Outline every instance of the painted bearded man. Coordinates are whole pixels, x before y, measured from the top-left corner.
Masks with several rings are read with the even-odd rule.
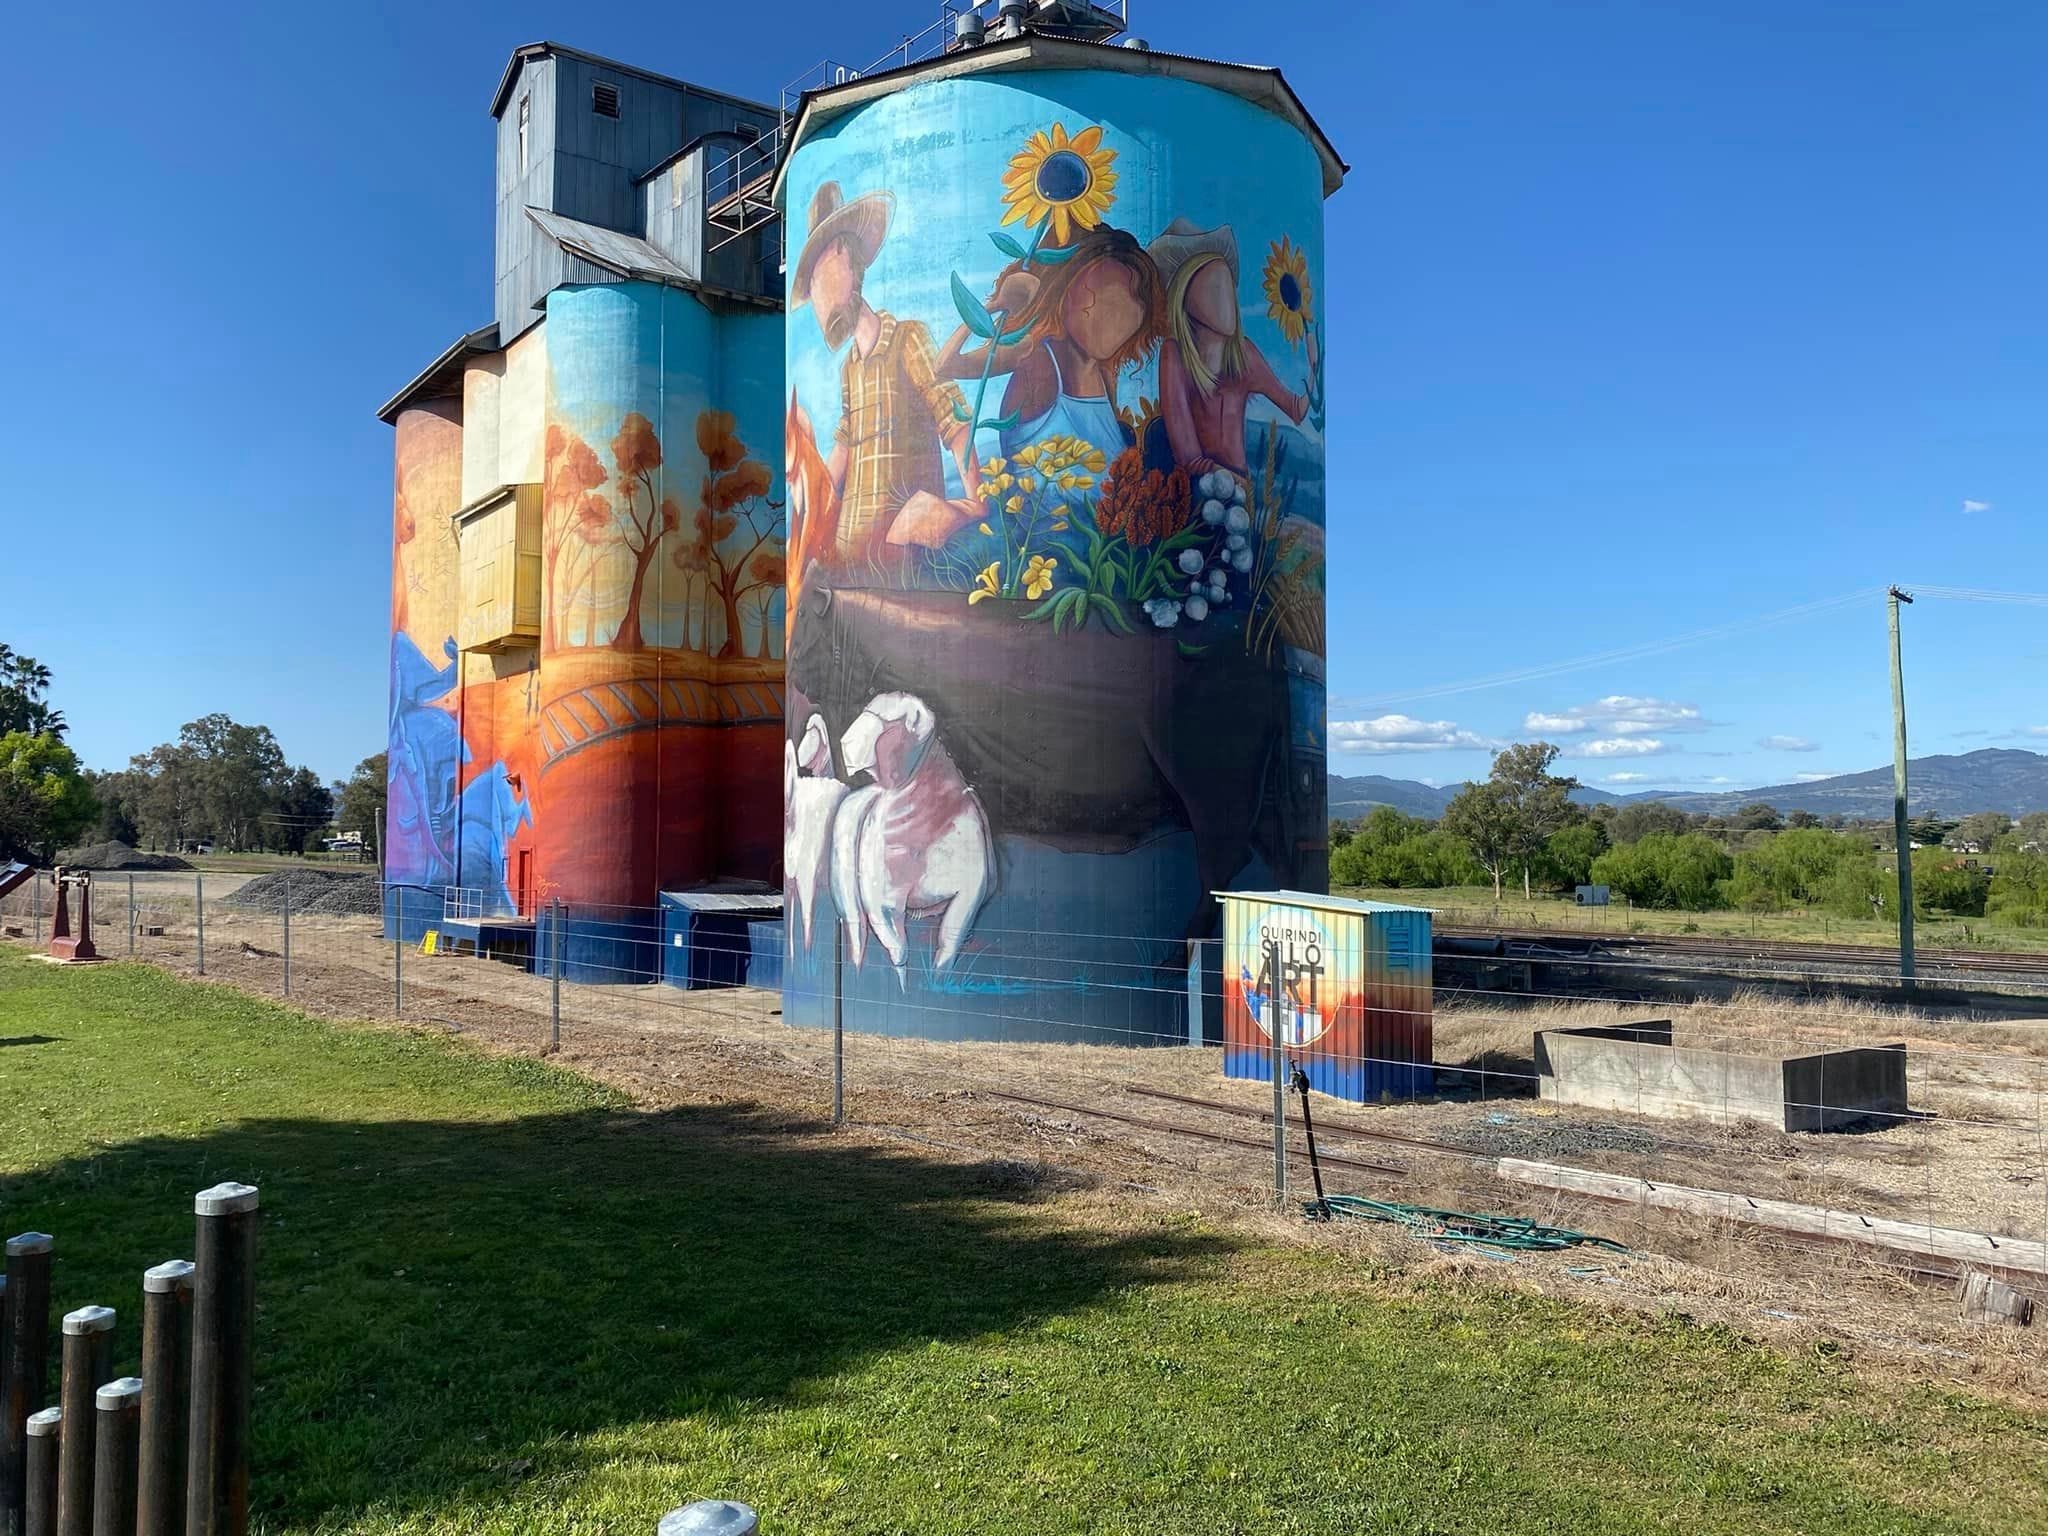
[[[957,386],[938,377],[935,346],[925,325],[877,310],[863,295],[864,278],[887,234],[894,199],[888,192],[872,192],[846,202],[838,182],[825,182],[811,200],[808,235],[792,274],[789,293],[792,306],[812,305],[827,348],[835,352],[851,343],[841,370],[842,410],[827,467],[839,501],[832,554],[838,563],[862,559],[892,564],[905,545],[937,546],[979,507],[970,501],[948,502],[942,454],[951,452],[965,487],[972,489],[978,478],[971,431],[962,419],[966,402]]]

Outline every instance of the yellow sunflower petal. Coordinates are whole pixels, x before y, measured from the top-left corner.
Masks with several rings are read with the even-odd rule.
[[[1069,140],[1069,146],[1075,153],[1085,157],[1093,154],[1101,140],[1103,131],[1100,125],[1091,125]]]

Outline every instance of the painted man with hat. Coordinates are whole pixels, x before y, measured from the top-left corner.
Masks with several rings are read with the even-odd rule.
[[[790,303],[812,306],[828,350],[851,344],[841,368],[842,410],[827,468],[839,499],[834,555],[839,559],[888,557],[895,547],[917,544],[937,546],[980,508],[971,502],[948,502],[942,454],[951,451],[965,487],[977,485],[978,471],[962,393],[936,371],[936,350],[926,326],[879,311],[863,295],[864,278],[888,232],[894,197],[875,191],[847,201],[837,181],[820,186],[810,202],[808,233],[790,280]]]

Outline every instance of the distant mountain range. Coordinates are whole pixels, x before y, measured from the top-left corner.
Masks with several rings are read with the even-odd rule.
[[[2022,750],[1993,748],[1957,755],[1939,755],[1909,760],[1910,810],[1956,817],[1979,811],[2001,811],[2014,816],[2048,808],[2048,755]],[[1722,792],[1648,791],[1624,796],[1583,788],[1573,797],[1583,804],[1660,801],[1689,812],[1726,816],[1752,803],[1769,803],[1782,812],[1804,810],[1820,816],[1839,814],[1851,819],[1880,820],[1892,813],[1892,769],[1885,767],[1813,781]],[[1349,819],[1365,815],[1374,805],[1387,804],[1410,815],[1432,818],[1439,816],[1462,785],[1437,788],[1415,781],[1371,775],[1329,777],[1330,816]]]

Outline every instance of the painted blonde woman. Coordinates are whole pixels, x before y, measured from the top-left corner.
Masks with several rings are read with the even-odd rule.
[[[1158,354],[1159,408],[1172,463],[1196,476],[1220,468],[1247,480],[1246,414],[1252,396],[1265,397],[1297,425],[1306,417],[1321,359],[1313,331],[1306,336],[1308,379],[1301,394],[1286,388],[1255,344],[1243,336],[1239,301],[1239,253],[1234,233],[1228,225],[1202,231],[1180,217],[1152,242],[1148,250],[1166,286],[1168,335]],[[1148,443],[1148,463],[1160,456]]]

